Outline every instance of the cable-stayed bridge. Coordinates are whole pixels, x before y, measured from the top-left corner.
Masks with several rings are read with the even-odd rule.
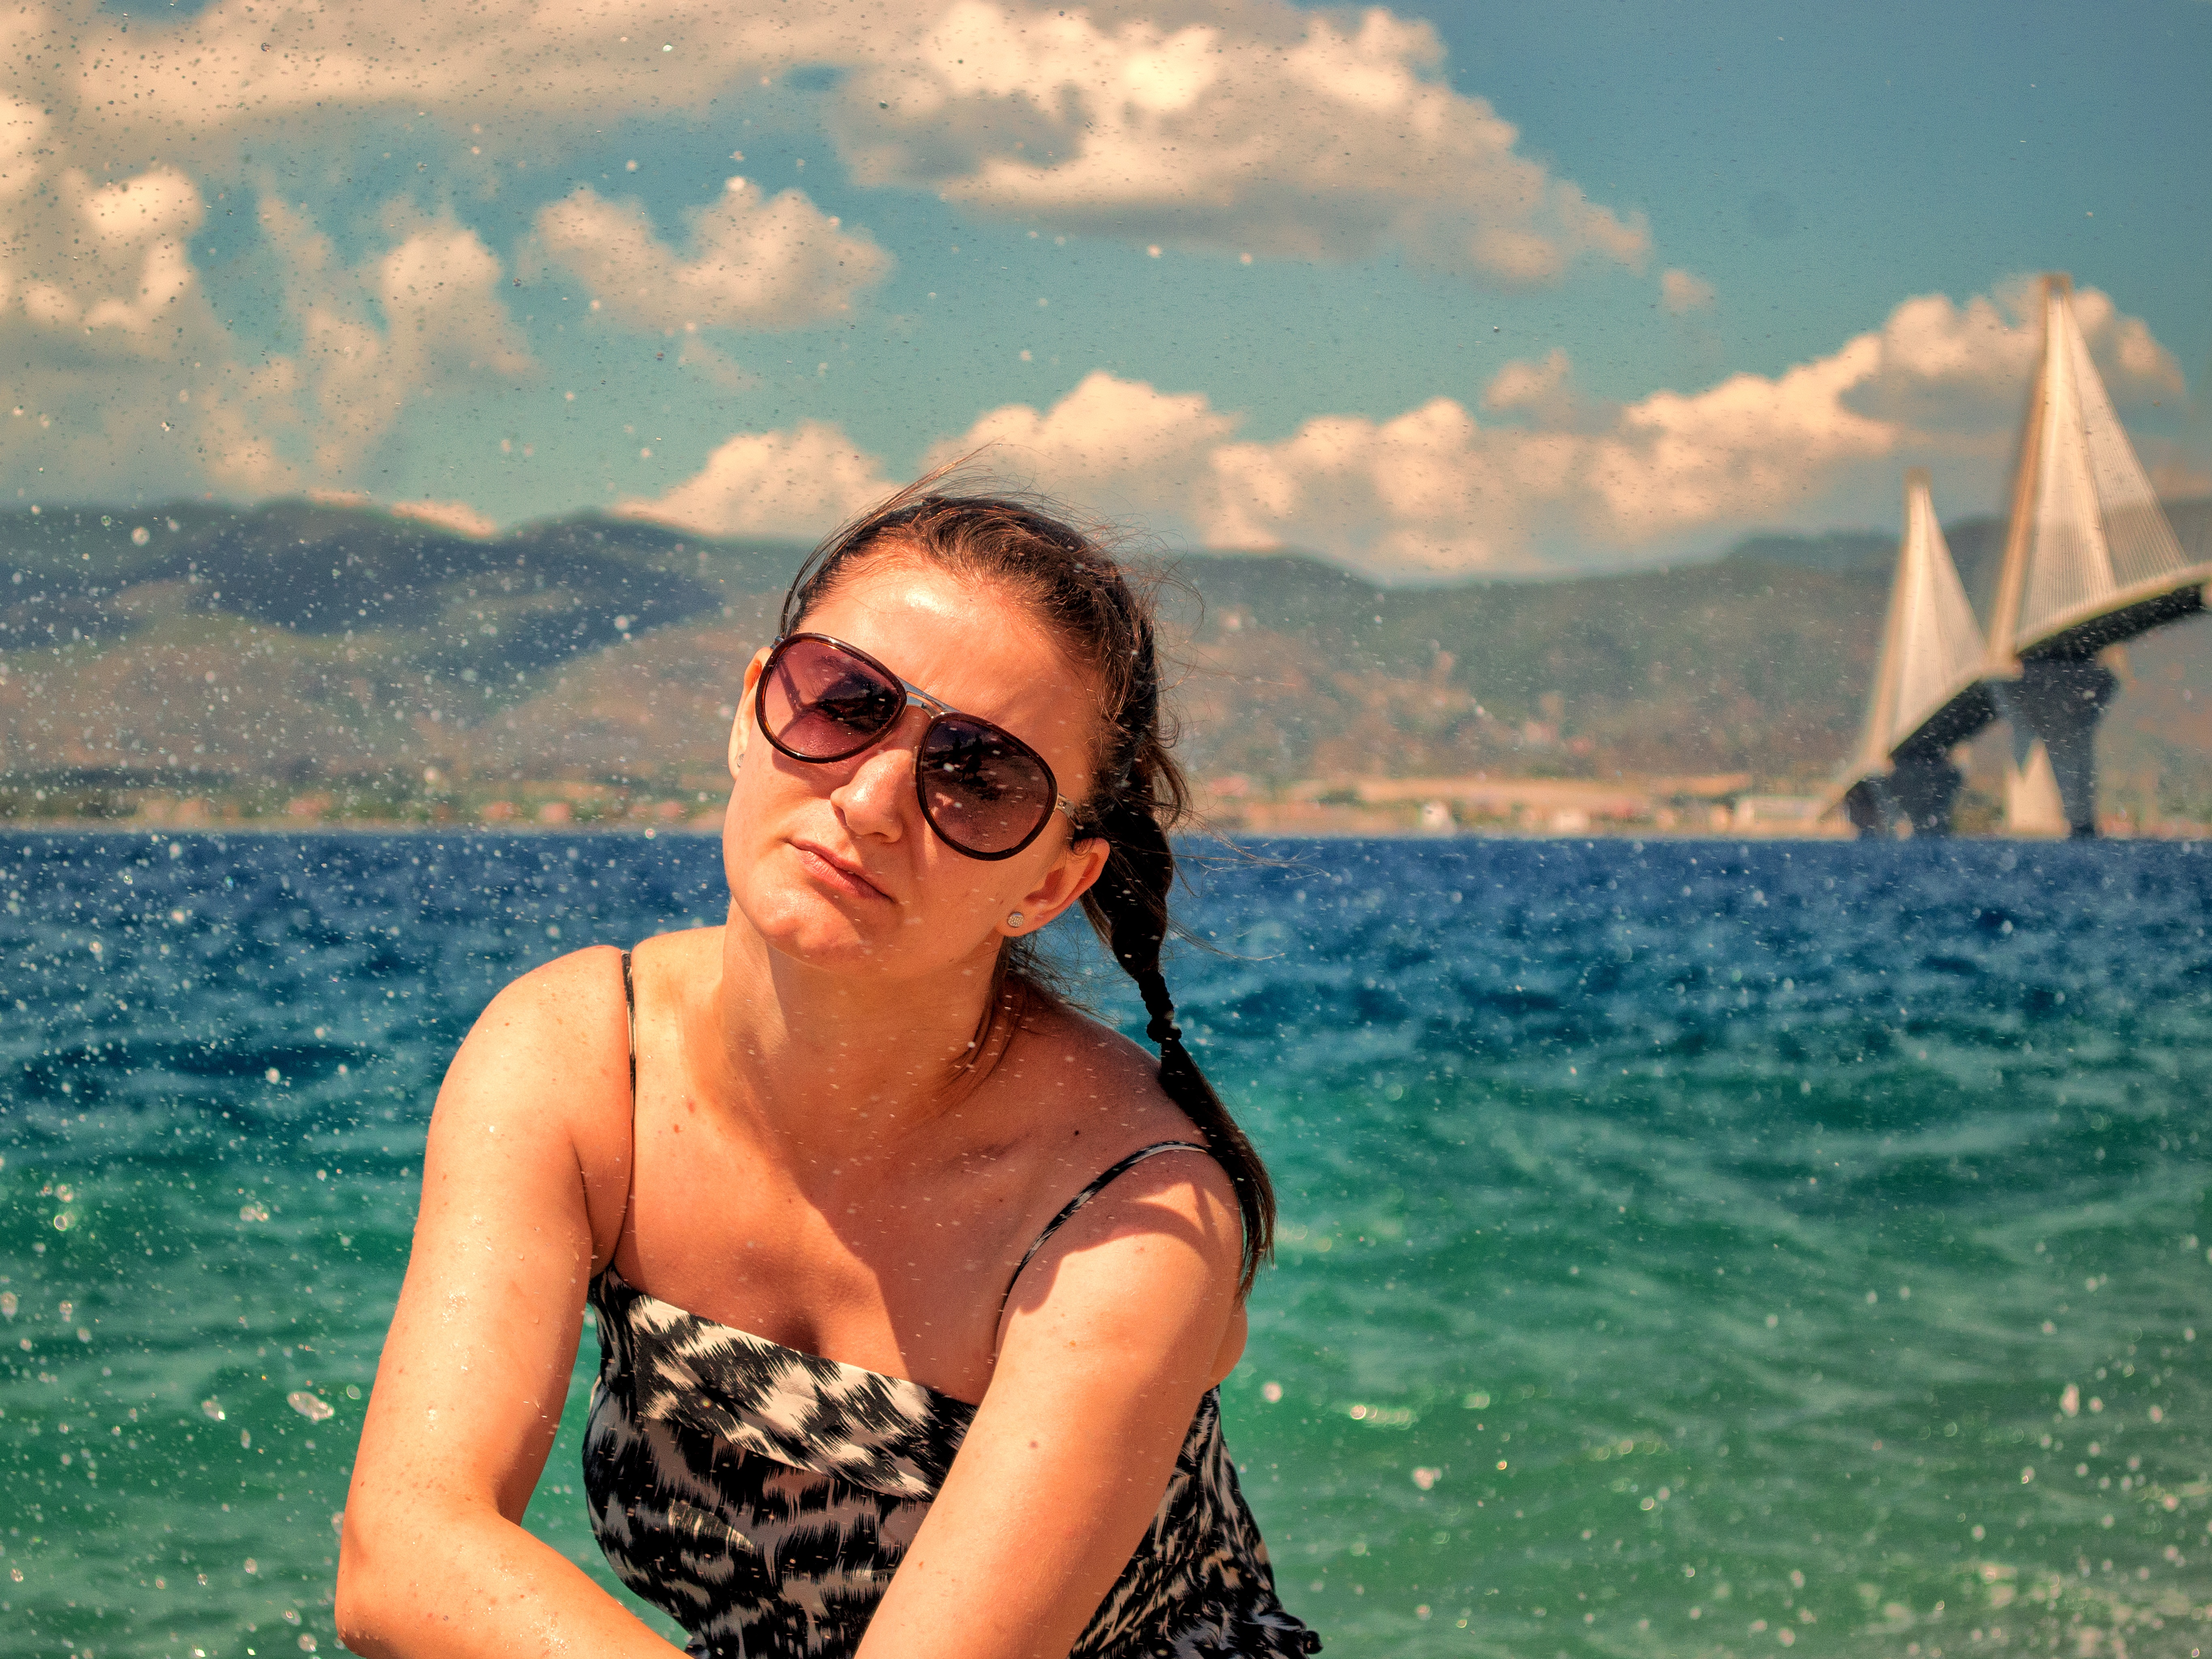
[[[2016,835],[2095,834],[2094,731],[2118,683],[2098,656],[2110,647],[2204,608],[2212,563],[2186,557],[2118,419],[2073,314],[2071,281],[2057,274],[2041,281],[2043,343],[2023,422],[2002,562],[1986,633],[1977,622],[1936,518],[1924,471],[1907,476],[1905,528],[1863,739],[1837,781],[1835,795],[1860,833],[1947,833],[1963,778],[1950,751],[2001,718],[2013,736],[2005,788],[2005,828]]]

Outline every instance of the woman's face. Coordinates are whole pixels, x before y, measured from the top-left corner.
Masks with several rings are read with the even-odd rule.
[[[815,968],[906,978],[988,966],[1005,936],[1033,932],[1077,900],[1102,870],[1109,850],[1102,840],[1073,842],[1067,815],[1056,811],[1040,836],[1017,856],[994,862],[966,857],[939,839],[922,816],[915,786],[915,747],[931,716],[915,706],[877,744],[844,761],[812,764],[781,754],[757,729],[754,698],[767,651],[750,664],[730,748],[734,787],[725,826],[725,864],[735,908],[778,951]],[[1097,690],[1023,603],[995,586],[963,580],[922,558],[892,551],[870,556],[803,618],[804,628],[854,645],[948,706],[999,725],[1042,754],[1069,801],[1087,798],[1100,717]]]

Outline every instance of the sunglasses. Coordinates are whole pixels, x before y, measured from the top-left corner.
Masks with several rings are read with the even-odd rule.
[[[916,748],[915,787],[922,814],[934,833],[957,852],[976,860],[1000,860],[1019,854],[1040,835],[1055,810],[1077,817],[1042,757],[1000,726],[956,710],[904,680],[858,648],[824,635],[794,632],[775,643],[759,680],[755,709],[760,730],[776,750],[802,763],[825,763],[848,759],[872,746],[895,726],[910,705],[919,704],[933,714]]]

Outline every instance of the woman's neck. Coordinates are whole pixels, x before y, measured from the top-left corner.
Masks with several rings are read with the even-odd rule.
[[[750,1101],[778,1136],[811,1144],[884,1149],[954,1109],[992,1069],[1012,1033],[1019,994],[1001,983],[995,952],[985,947],[972,961],[940,970],[921,983],[813,970],[775,950],[734,909],[723,930],[721,973],[713,1001],[722,1061],[738,1097]]]

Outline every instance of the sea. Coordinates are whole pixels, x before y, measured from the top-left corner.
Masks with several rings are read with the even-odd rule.
[[[1255,1291],[1249,1352],[1222,1389],[1229,1439],[1286,1601],[1339,1656],[1818,1655],[2201,1657],[2212,1614],[2212,851],[2195,844],[1456,840],[1190,844],[1189,941],[1170,968],[1194,1051],[1270,1163],[1282,1201],[1279,1252]],[[410,1235],[428,1109],[454,1045],[501,983],[556,953],[718,919],[725,901],[714,842],[689,836],[64,833],[0,834],[0,1654],[222,1659],[331,1652],[335,1525]],[[620,1595],[592,1543],[579,1491],[579,1424],[597,1353],[587,1332],[563,1424],[526,1523]],[[1115,974],[1071,944],[1066,970],[1103,1017],[1136,1032],[1143,1015]]]

